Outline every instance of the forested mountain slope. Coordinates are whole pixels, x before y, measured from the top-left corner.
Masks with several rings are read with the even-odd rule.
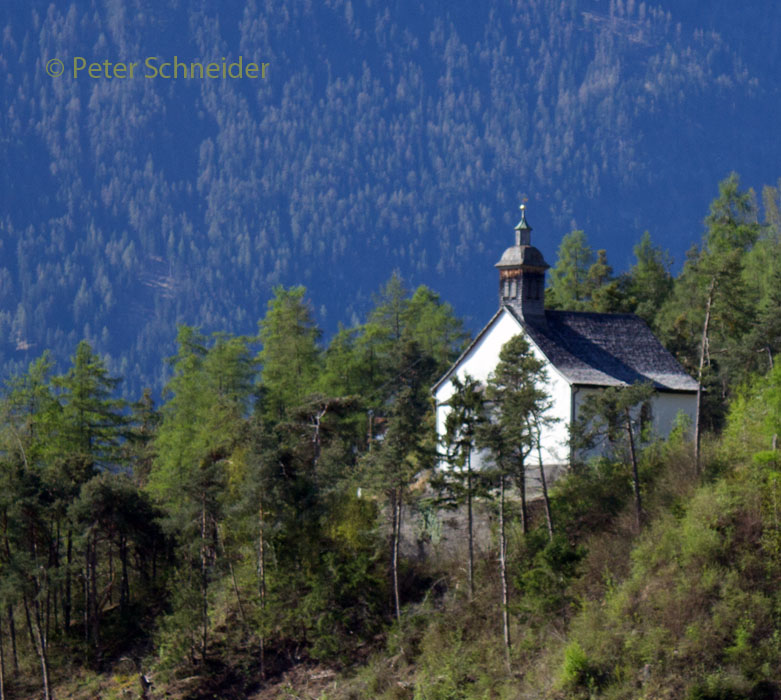
[[[778,97],[770,29],[779,25],[781,10],[772,5],[748,11],[716,2],[705,17],[695,4],[542,0],[480,3],[248,2],[241,7],[213,1],[155,3],[148,0],[76,0],[70,3],[4,2],[0,8],[0,70],[0,362],[6,375],[50,347],[61,363],[83,337],[107,358],[109,369],[130,379],[125,392],[137,397],[143,385],[162,386],[166,370],[159,358],[173,353],[176,323],[252,333],[275,284],[305,284],[319,301],[318,322],[330,330],[363,316],[371,294],[397,267],[407,279],[432,285],[476,327],[495,306],[491,266],[507,242],[521,196],[528,196],[538,242],[549,259],[565,232],[583,227],[596,247],[610,247],[618,270],[629,265],[631,248],[645,228],[678,259],[702,231],[701,218],[719,180],[734,168],[755,187],[775,179],[780,146],[775,136]],[[132,61],[185,59],[268,61],[267,80],[187,80],[48,77],[47,60]]]
[[[161,404],[148,392],[132,403],[119,398],[123,376],[114,375],[86,340],[79,342],[62,372],[46,353],[6,382],[0,403],[0,698],[269,698],[290,697],[405,700],[491,697],[769,699],[778,698],[781,531],[779,527],[781,401],[781,220],[778,188],[765,188],[761,210],[735,174],[723,180],[705,218],[706,230],[677,277],[669,273],[667,255],[644,234],[628,274],[612,275],[605,250],[591,251],[581,230],[564,236],[545,295],[551,306],[595,312],[629,310],[644,318],[706,389],[696,421],[679,414],[668,440],[651,430],[648,385],[614,387],[587,395],[570,425],[571,467],[535,499],[524,488],[542,470],[541,427],[552,421],[547,373],[522,335],[508,340],[486,382],[455,382],[444,432],[437,441],[430,388],[469,342],[462,321],[435,291],[423,285],[411,290],[397,273],[381,288],[361,323],[342,328],[326,341],[313,313],[319,302],[302,287],[276,286],[254,337],[180,326]],[[579,457],[599,444],[603,456],[584,462]],[[488,456],[480,469],[472,468],[475,449]]]

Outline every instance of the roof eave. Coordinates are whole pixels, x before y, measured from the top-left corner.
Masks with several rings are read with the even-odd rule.
[[[617,382],[613,383],[608,383],[596,381],[591,382],[580,380],[578,381],[570,380],[570,384],[574,387],[595,387],[599,388],[620,387],[627,387],[632,385],[625,382],[621,383]],[[691,389],[675,388],[659,384],[650,380],[653,385],[654,391],[660,393],[669,393],[692,394],[696,395],[697,389],[695,388]]]

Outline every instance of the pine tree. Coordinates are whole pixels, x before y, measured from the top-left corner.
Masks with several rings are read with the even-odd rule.
[[[434,359],[433,372],[437,375],[445,371],[462,350],[468,339],[461,320],[456,317],[450,304],[443,303],[438,295],[422,284],[414,292],[409,300],[405,322],[408,334],[418,343],[423,353]]]
[[[446,418],[441,447],[445,450],[446,467],[439,469],[432,481],[432,486],[441,493],[446,493],[445,502],[449,505],[465,504],[467,511],[467,565],[470,599],[474,597],[474,547],[473,504],[476,494],[483,492],[481,475],[474,472],[472,461],[477,433],[485,419],[483,392],[479,382],[467,374],[460,380],[456,375],[451,378],[453,393],[448,401],[449,411]]]
[[[509,340],[501,349],[497,366],[489,378],[485,396],[492,406],[491,419],[478,430],[478,444],[489,451],[493,461],[499,489],[499,557],[502,592],[502,624],[506,663],[509,670],[511,641],[509,627],[509,589],[507,569],[506,516],[506,489],[508,480],[514,480],[521,496],[521,527],[524,535],[528,533],[529,527],[526,498],[526,460],[540,436],[539,424],[549,405],[549,398],[544,388],[546,381],[544,362],[535,357],[526,339],[519,334]]]
[[[53,384],[58,391],[58,401],[61,407],[56,420],[57,437],[52,443],[56,481],[60,485],[63,504],[69,504],[77,498],[82,486],[100,471],[108,469],[116,470],[125,467],[122,445],[127,423],[124,411],[126,402],[114,396],[122,379],[110,376],[102,359],[93,352],[88,342],[82,340],[77,347],[69,371],[53,379]],[[64,624],[70,623],[72,586],[71,577],[75,557],[72,525],[67,520],[65,538],[66,559],[65,578]],[[86,625],[94,663],[99,663],[101,649],[96,635],[98,630],[94,607],[89,609],[94,600],[87,600],[85,604],[90,624]],[[84,577],[97,569],[97,551],[88,548],[84,553]]]
[[[77,544],[83,548],[86,563],[85,578],[87,632],[96,654],[96,660],[100,660],[101,644],[101,622],[105,604],[114,601],[114,593],[117,588],[121,613],[128,613],[131,593],[131,570],[134,558],[131,553],[135,550],[142,577],[150,562],[163,547],[162,534],[156,522],[162,513],[153,507],[147,495],[139,490],[127,475],[104,472],[94,477],[82,486],[78,497],[69,507],[69,519],[77,532]],[[100,583],[99,557],[101,553],[108,564],[103,567],[105,585]],[[118,557],[119,570],[115,573],[115,556]]]
[[[81,340],[72,359],[72,365],[66,374],[56,377],[53,382],[59,391],[58,396],[62,409],[59,419],[59,435],[58,450],[63,461],[67,479],[76,485],[84,482],[99,470],[118,466],[122,460],[120,446],[127,421],[124,414],[125,402],[114,397],[121,379],[110,376],[102,359],[93,352],[89,343]]]
[[[445,371],[461,350],[467,339],[461,321],[455,317],[451,306],[442,302],[437,294],[424,286],[419,286],[410,297],[408,289],[397,271],[374,298],[375,305],[369,316],[366,324],[361,327],[355,345],[356,352],[361,359],[358,364],[370,379],[374,389],[370,390],[368,403],[378,409],[391,395],[398,362],[398,349],[405,340],[414,340],[420,348],[422,354],[430,358],[427,381],[433,382],[439,374]]]
[[[658,318],[663,339],[689,370],[696,374],[701,388],[698,392],[694,447],[695,462],[699,465],[700,453],[699,446],[703,425],[707,422],[716,427],[723,416],[723,401],[728,395],[732,380],[727,371],[729,360],[724,361],[727,351],[741,342],[750,327],[752,313],[752,297],[747,292],[743,269],[747,254],[759,237],[762,227],[758,224],[755,199],[752,191],[741,191],[738,176],[734,173],[719,184],[719,196],[712,202],[701,247],[689,250],[682,274],[675,282],[673,292]]]
[[[628,454],[632,472],[631,476],[635,503],[635,514],[637,530],[641,529],[644,519],[638,463],[638,438],[643,410],[641,407],[649,402],[653,394],[653,386],[649,383],[639,383],[630,386],[622,387],[608,387],[586,397],[579,410],[576,423],[572,426],[573,446],[575,450],[590,450],[606,441],[611,445],[623,446]]]
[[[625,287],[625,281],[624,277],[614,278],[612,268],[607,261],[607,252],[601,248],[597,253],[597,258],[590,267],[588,273],[588,302],[582,306],[584,310],[606,313],[613,313],[628,311],[628,302]]]
[[[544,362],[534,355],[527,340],[519,334],[507,342],[500,351],[499,362],[489,378],[485,397],[493,405],[494,417],[504,434],[504,443],[506,464],[511,465],[509,474],[515,481],[521,496],[521,523],[524,534],[529,530],[526,497],[526,460],[536,444],[538,433],[535,420],[544,415],[549,406],[549,398],[544,388],[547,378]]]
[[[695,461],[699,469],[700,457],[700,440],[702,429],[702,389],[705,367],[711,364],[711,338],[713,325],[720,330],[723,339],[738,338],[747,330],[748,312],[740,272],[744,255],[747,249],[756,242],[761,230],[757,222],[753,193],[740,191],[738,175],[734,173],[719,184],[719,196],[712,204],[706,223],[708,229],[705,239],[705,245],[696,270],[702,288],[706,289],[704,306],[705,310],[699,350],[697,408],[695,424]],[[727,393],[722,384],[722,397]]]
[[[161,415],[155,407],[155,403],[150,389],[146,388],[143,392],[142,397],[131,405],[130,428],[127,432],[127,438],[124,447],[125,457],[130,467],[136,483],[141,487],[145,486],[152,468],[155,457],[154,442],[161,419]]]
[[[431,371],[432,359],[421,352],[417,343],[410,339],[402,339],[398,345],[396,359],[397,372],[394,379],[393,396],[388,406],[387,427],[384,437],[364,458],[364,466],[367,478],[373,487],[383,495],[390,522],[390,543],[391,577],[396,620],[401,620],[401,594],[399,582],[400,537],[404,504],[409,500],[411,484],[418,473],[427,466],[432,455],[427,447],[427,434],[430,428],[424,419],[428,411],[428,379]]]

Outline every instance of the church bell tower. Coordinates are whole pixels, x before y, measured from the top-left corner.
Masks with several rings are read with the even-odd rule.
[[[531,245],[531,228],[526,221],[525,205],[521,205],[522,218],[515,228],[515,245],[506,249],[496,266],[499,271],[499,298],[500,306],[509,305],[524,319],[529,320],[533,318],[544,319],[544,301],[545,271],[550,267],[545,261],[541,252]]]

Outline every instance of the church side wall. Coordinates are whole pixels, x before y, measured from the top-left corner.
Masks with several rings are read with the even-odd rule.
[[[573,389],[573,403],[574,407],[573,414],[573,419],[577,420],[580,415],[584,401],[590,396],[598,394],[601,390],[599,387],[575,386]],[[576,456],[577,460],[581,460],[586,461],[593,457],[600,456],[603,452],[602,446],[598,446],[591,450],[578,450]]]
[[[651,399],[651,417],[653,428],[653,432],[656,437],[667,438],[674,426],[679,413],[685,414],[690,420],[693,427],[696,414],[696,393],[662,392],[656,392]],[[582,387],[574,387],[575,401],[575,416],[579,414],[584,400],[589,396],[599,393],[602,389],[595,387]],[[602,453],[602,449],[598,447],[589,453],[579,455],[583,460]]]
[[[675,424],[676,419],[679,413],[684,413],[690,420],[692,435],[696,416],[696,393],[673,393],[659,392],[652,399],[652,417],[654,430],[656,434],[664,438],[668,437]]]

